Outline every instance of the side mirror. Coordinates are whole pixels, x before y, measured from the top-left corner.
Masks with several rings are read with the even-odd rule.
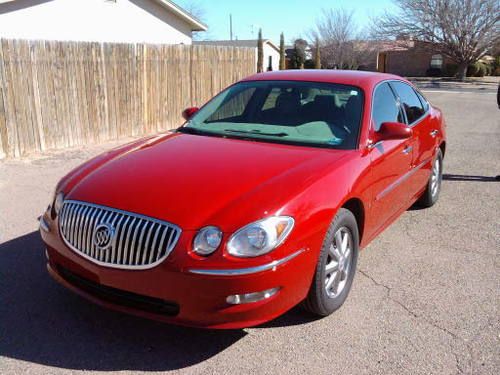
[[[379,130],[375,134],[375,138],[374,143],[385,140],[398,140],[410,138],[412,136],[413,132],[412,128],[405,124],[396,122],[386,122],[381,125]]]
[[[199,109],[198,107],[189,107],[182,112],[182,116],[185,120],[189,120]]]

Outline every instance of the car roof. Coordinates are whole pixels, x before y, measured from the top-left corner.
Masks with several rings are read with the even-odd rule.
[[[320,82],[344,84],[356,86],[369,91],[381,81],[394,79],[409,82],[400,76],[390,74],[375,72],[348,70],[282,70],[255,74],[245,78],[241,81],[263,81],[267,80],[272,81],[278,80],[289,81],[297,81]]]

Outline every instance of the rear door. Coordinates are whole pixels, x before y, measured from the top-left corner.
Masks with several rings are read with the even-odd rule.
[[[406,83],[399,81],[391,81],[390,85],[398,97],[405,114],[408,125],[412,127],[413,133],[411,144],[413,155],[411,168],[412,170],[409,176],[409,199],[420,193],[425,186],[429,178],[431,169],[431,163],[436,144],[437,129],[433,129],[433,122],[429,113],[429,105],[421,95],[417,93],[415,89]]]
[[[384,140],[372,146],[370,153],[372,165],[371,169],[373,178],[372,191],[372,203],[370,219],[371,228],[378,230],[407,204],[409,197],[409,189],[407,177],[411,168],[412,160],[411,138],[402,140]],[[371,133],[379,130],[382,123],[387,122],[397,122],[404,123],[405,119],[393,90],[387,82],[382,82],[375,90],[372,105],[372,126]]]

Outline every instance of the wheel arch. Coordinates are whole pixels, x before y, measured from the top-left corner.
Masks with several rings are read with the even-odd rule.
[[[439,146],[440,149],[443,157],[444,159],[446,148],[446,141],[442,141],[440,145]]]
[[[365,221],[365,211],[363,203],[360,198],[351,198],[345,202],[341,207],[347,209],[352,212],[355,217],[358,226],[359,236],[359,240],[361,244],[361,242],[363,237]]]

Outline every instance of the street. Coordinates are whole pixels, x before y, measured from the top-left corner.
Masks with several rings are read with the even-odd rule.
[[[208,331],[165,325],[105,310],[82,299],[55,283],[46,272],[44,251],[38,232],[37,218],[48,204],[57,181],[68,171],[90,157],[114,145],[110,144],[50,153],[44,157],[0,161],[0,374],[50,374],[115,371],[130,373],[174,371],[190,374],[286,373],[331,374],[500,374],[500,277],[498,256],[500,249],[500,182],[494,178],[500,174],[500,112],[496,103],[496,86],[465,88],[435,87],[423,84],[423,93],[435,105],[442,109],[446,118],[448,137],[444,166],[444,179],[439,203],[429,209],[412,208],[361,252],[352,291],[344,306],[328,318],[315,320],[298,308],[263,326],[234,331]]]

